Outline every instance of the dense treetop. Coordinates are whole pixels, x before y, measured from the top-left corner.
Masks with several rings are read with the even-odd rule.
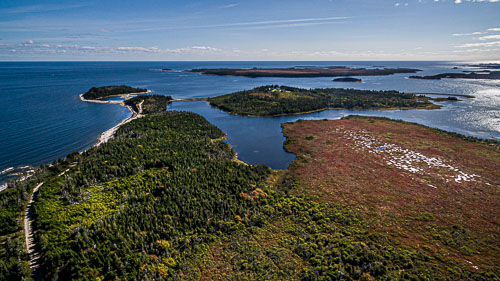
[[[142,102],[141,106],[143,114],[158,113],[162,111],[165,111],[168,104],[172,99],[172,96],[156,95],[140,95],[127,100],[125,102],[126,105],[132,106],[135,112],[139,112],[137,106]]]
[[[129,86],[123,85],[119,85],[121,86],[109,86],[97,87],[93,87],[83,94],[84,99],[103,99],[110,96],[125,94],[132,93],[140,93],[148,91],[146,90],[148,89],[140,88],[134,88]]]
[[[328,88],[326,89],[305,89],[283,86],[272,85],[259,87],[251,90],[243,91],[211,98],[208,99],[210,104],[230,113],[246,115],[266,116],[279,115],[295,114],[334,108],[357,109],[379,109],[402,108],[406,109],[415,108],[436,108],[437,106],[412,94],[402,93],[395,91],[382,91]]]

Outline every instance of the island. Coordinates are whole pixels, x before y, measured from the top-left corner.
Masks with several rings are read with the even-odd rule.
[[[498,212],[500,148],[496,140],[480,140],[408,123],[368,117],[351,117],[333,121],[300,121],[284,124],[285,148],[298,156],[287,170],[273,170],[264,165],[248,165],[236,159],[236,152],[224,141],[226,134],[200,115],[186,112],[164,111],[165,99],[140,95],[128,103],[143,110],[141,117],[121,126],[109,141],[80,153],[75,152],[49,165],[43,165],[26,181],[12,183],[0,195],[0,280],[256,280],[264,277],[270,280],[448,280],[493,280],[500,275],[498,246],[499,233]]]
[[[465,65],[463,66],[470,67],[480,68],[487,69],[500,69],[500,63],[481,63],[479,64],[473,64]]]
[[[240,69],[223,68],[211,69],[206,68],[202,69],[197,69],[185,70],[188,72],[198,73],[206,75],[233,76],[241,76],[253,78],[262,77],[286,77],[290,78],[297,77],[327,77],[350,76],[368,76],[389,75],[401,73],[415,73],[421,70],[417,69],[403,68],[377,68],[373,69],[359,68],[353,68],[342,66],[330,66],[328,67],[302,67],[280,68],[262,68]]]
[[[129,86],[123,85],[118,86],[113,86],[93,87],[86,92],[79,96],[87,100],[104,100],[107,98],[115,96],[131,95],[135,95],[148,93],[152,92],[146,89],[140,88],[134,88]]]
[[[332,81],[337,82],[344,82],[361,83],[362,81],[362,79],[355,78],[349,77],[343,77],[341,78],[337,78],[332,80]]]
[[[270,85],[210,98],[206,99],[211,105],[229,113],[250,116],[275,116],[307,113],[331,109],[435,109],[440,107],[430,102],[428,97],[394,91],[380,91],[330,88],[324,89],[304,89],[285,86]]]
[[[410,76],[408,77],[412,79],[435,80],[439,80],[444,78],[465,79],[500,79],[500,71],[481,71],[481,72],[459,73],[446,73],[434,75],[426,76]]]

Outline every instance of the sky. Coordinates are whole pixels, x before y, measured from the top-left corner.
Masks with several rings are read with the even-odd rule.
[[[133,1],[123,0],[55,1],[1,0],[0,5],[0,61],[134,61],[199,60],[208,61],[231,60],[237,61],[256,60],[305,60],[309,61],[370,60],[418,60],[491,61],[500,60],[500,0],[149,0]]]

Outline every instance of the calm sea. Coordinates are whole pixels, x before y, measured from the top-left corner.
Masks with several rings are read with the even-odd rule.
[[[169,110],[188,110],[201,114],[228,134],[228,141],[239,154],[240,159],[252,164],[265,163],[274,168],[286,168],[294,157],[282,150],[283,139],[280,124],[298,119],[334,119],[351,114],[383,116],[415,122],[429,126],[473,136],[489,138],[493,137],[500,138],[500,81],[448,79],[436,81],[407,79],[407,74],[361,77],[365,83],[357,84],[332,82],[330,78],[256,78],[205,76],[193,73],[159,71],[163,68],[182,70],[194,68],[217,68],[317,66],[388,67],[408,67],[422,69],[419,76],[447,72],[458,72],[468,69],[460,63],[446,62],[0,62],[0,172],[9,170],[0,174],[0,183],[9,178],[8,174],[17,171],[20,166],[34,166],[51,162],[74,151],[81,151],[93,145],[100,133],[112,127],[129,116],[128,110],[117,105],[94,104],[79,101],[78,95],[94,86],[126,84],[131,86],[148,88],[158,94],[169,95],[178,98],[215,96],[262,85],[275,84],[309,88],[322,87],[341,87],[475,95],[475,99],[443,103],[444,109],[437,110],[383,111],[356,111],[332,110],[300,116],[272,118],[259,118],[232,116],[212,108],[203,102],[177,102],[169,106]]]

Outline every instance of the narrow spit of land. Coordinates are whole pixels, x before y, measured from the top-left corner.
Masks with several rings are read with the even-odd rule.
[[[105,86],[97,88],[95,86],[85,93],[79,95],[80,100],[86,102],[98,103],[115,104],[126,107],[130,112],[130,116],[115,126],[104,132],[99,136],[96,145],[97,146],[108,141],[116,132],[120,127],[142,116],[144,103],[146,100],[146,113],[164,109],[168,103],[173,99],[169,96],[155,95],[146,95],[152,93],[152,91],[140,88],[135,88],[124,85],[119,86]],[[123,100],[106,100],[111,97],[119,97]]]
[[[142,101],[138,104],[137,109],[138,109],[137,113],[130,105],[124,105],[130,112],[131,114],[132,115],[115,126],[104,132],[98,137],[98,141],[95,146],[98,146],[102,144],[107,142],[108,140],[112,138],[116,131],[122,126],[140,117],[141,117],[142,111],[142,107],[143,101]]]
[[[87,102],[98,103],[113,104],[117,104],[125,107],[129,110],[131,115],[127,118],[118,124],[104,132],[100,134],[95,145],[98,146],[106,142],[111,138],[119,127],[134,120],[134,119],[139,118],[142,112],[142,102],[139,104],[138,111],[135,111],[132,106],[128,105],[123,101],[114,101],[85,99],[83,94],[79,95],[81,101]],[[134,95],[138,93],[132,94],[124,94],[127,95]],[[147,93],[149,92],[144,92]]]

